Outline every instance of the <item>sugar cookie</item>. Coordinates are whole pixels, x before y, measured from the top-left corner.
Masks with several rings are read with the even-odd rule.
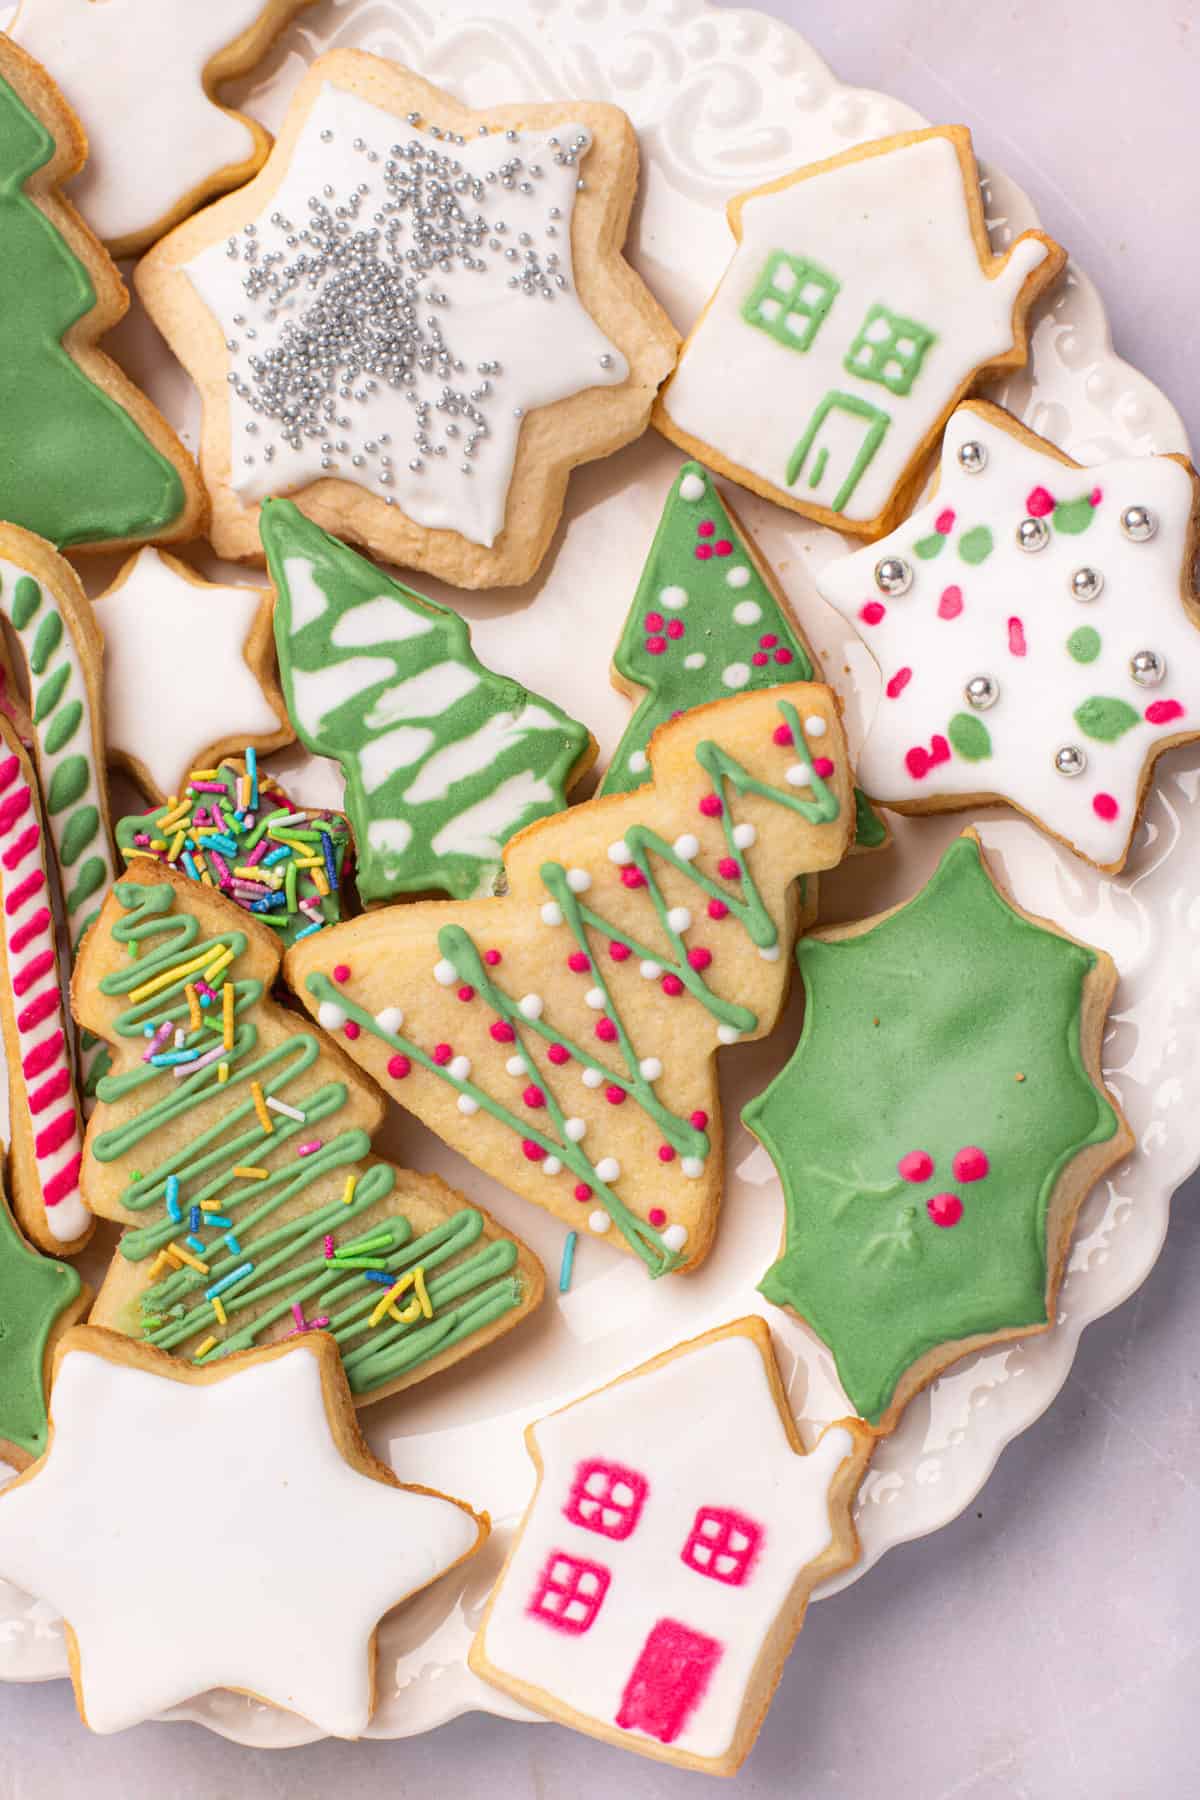
[[[0,1184],[0,1462],[21,1470],[45,1451],[47,1440],[46,1398],[53,1350],[62,1334],[86,1311],[91,1296],[73,1266],[43,1256],[23,1237],[11,1215]]]

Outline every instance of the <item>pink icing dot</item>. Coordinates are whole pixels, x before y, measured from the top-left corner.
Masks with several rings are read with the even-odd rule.
[[[606,1087],[605,1092],[605,1098],[610,1105],[618,1105],[623,1104],[626,1098],[625,1090],[614,1084]]]
[[[690,1114],[689,1122],[695,1129],[702,1131],[706,1129],[709,1122],[709,1115],[702,1109],[696,1109]]]
[[[524,1156],[531,1162],[541,1162],[547,1154],[545,1149],[538,1143],[530,1139],[523,1139],[521,1145]]]
[[[741,872],[740,866],[736,859],[728,857],[723,857],[718,861],[717,869],[719,874],[723,879],[732,880],[740,878]]]
[[[752,664],[757,667],[766,666],[769,662],[769,657],[764,651],[757,651],[752,654],[751,659]]]
[[[935,1196],[926,1201],[926,1210],[931,1220],[937,1227],[948,1228],[956,1225],[962,1217],[963,1207],[961,1199],[953,1193],[943,1193]]]
[[[728,906],[724,901],[717,899],[711,899],[707,905],[707,912],[709,917],[714,920],[721,920],[727,917],[729,910]]]
[[[524,1104],[531,1108],[536,1109],[545,1106],[545,1094],[537,1085],[530,1084],[523,1091],[522,1097]]]
[[[878,625],[886,615],[886,607],[879,601],[869,601],[862,606],[859,613],[860,619],[868,625]]]
[[[915,1183],[921,1183],[929,1179],[935,1169],[932,1157],[924,1150],[913,1150],[902,1156],[897,1165],[897,1171],[904,1180]]]
[[[584,973],[590,970],[591,964],[590,958],[584,953],[580,951],[574,951],[567,957],[567,966],[574,973]]]
[[[813,770],[815,775],[821,779],[826,779],[834,773],[835,765],[828,757],[818,757],[813,759]]]
[[[561,1043],[552,1043],[549,1047],[547,1054],[550,1061],[557,1066],[562,1066],[570,1060],[570,1054]]]
[[[912,668],[905,666],[900,669],[891,677],[886,686],[886,693],[888,698],[897,699],[912,679]]]
[[[1146,709],[1145,718],[1153,725],[1165,725],[1184,716],[1184,707],[1177,701],[1168,699],[1153,702]]]
[[[1022,622],[1019,617],[1014,616],[1009,618],[1007,623],[1008,633],[1008,645],[1010,653],[1017,657],[1024,657],[1027,652],[1026,640]]]
[[[720,797],[714,792],[702,796],[698,804],[698,809],[703,816],[710,817],[719,817],[723,811],[723,803]]]
[[[657,612],[652,612],[646,615],[645,624],[645,629],[649,632],[660,632],[663,628],[664,621],[663,615]]]
[[[609,954],[612,961],[619,963],[628,959],[631,953],[629,946],[622,942],[613,940],[609,945]]]
[[[350,977],[351,971],[350,966],[344,963],[339,963],[332,968],[332,976],[335,981],[339,983],[345,983]]]
[[[475,989],[468,984],[465,984],[457,990],[457,997],[460,1002],[466,1003],[472,1001],[475,996]]]
[[[963,598],[961,588],[955,584],[950,584],[943,592],[940,598],[937,610],[939,619],[950,620],[959,616],[963,609]]]
[[[712,959],[712,952],[703,946],[693,946],[688,950],[687,959],[690,967],[697,971],[702,971],[711,965]]]
[[[1111,822],[1116,819],[1119,813],[1119,807],[1115,798],[1109,794],[1101,792],[1093,798],[1093,810],[1102,821]]]
[[[694,555],[699,560],[709,560],[712,555],[712,547],[704,542],[695,547]]]
[[[408,1056],[397,1054],[391,1057],[387,1064],[387,1073],[394,1079],[398,1080],[403,1079],[410,1074],[412,1065]]]
[[[615,1041],[618,1035],[616,1026],[612,1020],[606,1016],[602,1016],[595,1024],[594,1031],[598,1039],[605,1042]]]
[[[777,634],[771,633],[761,635],[759,642],[762,647],[769,649],[774,647],[778,642],[778,638]]]
[[[939,513],[935,521],[935,531],[940,535],[945,536],[953,529],[955,521],[955,513],[953,509],[947,508]]]
[[[726,539],[720,539],[716,541],[714,548],[718,557],[724,557],[730,555],[733,549],[732,543]]]
[[[931,765],[928,753],[921,746],[915,746],[906,753],[905,760],[906,768],[913,779],[923,779],[928,772]]]
[[[784,723],[775,728],[772,734],[773,742],[781,746],[791,746],[794,742],[794,737],[791,728]]]
[[[978,1146],[965,1146],[956,1153],[953,1160],[953,1169],[955,1180],[965,1184],[980,1180],[988,1176],[990,1165],[986,1153]]]
[[[490,1025],[489,1032],[494,1041],[501,1043],[509,1043],[515,1041],[515,1030],[510,1023],[499,1018]]]
[[[501,962],[502,958],[501,953],[495,949],[489,949],[484,952],[483,959],[488,966],[496,966]]]
[[[667,645],[667,639],[661,636],[652,636],[647,638],[645,646],[648,653],[659,656],[665,652]]]
[[[793,652],[785,647],[780,647],[774,651],[774,661],[779,665],[789,665],[793,660]]]
[[[680,978],[672,974],[663,975],[661,985],[662,991],[670,997],[677,997],[684,992],[684,984]]]
[[[1053,497],[1044,486],[1039,485],[1032,489],[1026,499],[1026,508],[1029,514],[1036,518],[1044,517],[1053,512],[1055,504]]]
[[[678,618],[674,618],[667,623],[666,632],[668,638],[677,640],[685,635],[685,626],[683,621]]]
[[[1103,493],[1101,488],[1097,486],[1091,492],[1088,497],[1090,503],[1093,508],[1097,507],[1101,504],[1103,497]]]
[[[433,1061],[440,1066],[446,1066],[453,1058],[453,1051],[450,1045],[443,1042],[435,1046],[433,1053]]]
[[[359,1037],[361,1028],[357,1022],[353,1020],[348,1020],[344,1026],[344,1034],[348,1039],[353,1040]]]
[[[713,537],[715,530],[715,526],[712,521],[705,520],[700,522],[697,528],[698,535],[703,538]]]
[[[621,869],[621,882],[628,888],[633,889],[640,888],[646,885],[646,878],[640,869],[632,865],[627,865]]]
[[[583,1203],[589,1200],[592,1196],[592,1190],[590,1186],[585,1183],[581,1182],[575,1185],[573,1192],[574,1197],[578,1202]]]
[[[648,1222],[656,1228],[661,1228],[666,1222],[667,1216],[664,1210],[656,1207],[651,1209],[648,1214]],[[674,1159],[675,1151],[668,1145],[662,1145],[659,1151],[660,1160],[668,1162]]]

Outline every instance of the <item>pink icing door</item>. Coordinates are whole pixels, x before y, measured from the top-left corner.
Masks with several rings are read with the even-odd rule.
[[[713,1672],[723,1652],[723,1645],[675,1620],[661,1619],[654,1625],[640,1653],[623,1692],[615,1723],[622,1729],[638,1729],[667,1745],[676,1739],[702,1701]]]

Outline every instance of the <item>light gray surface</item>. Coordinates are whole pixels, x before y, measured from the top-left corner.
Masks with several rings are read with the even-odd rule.
[[[711,1791],[771,1800],[1175,1800],[1200,1789],[1197,1752],[1188,1728],[1200,1699],[1200,1554],[1197,1550],[1200,1181],[1179,1195],[1164,1256],[1135,1299],[1086,1333],[1069,1383],[1046,1418],[1008,1449],[974,1508],[936,1536],[894,1552],[849,1592],[813,1610],[753,1756],[733,1784],[666,1770],[547,1725],[531,1729],[473,1716],[417,1741],[250,1753],[190,1726],[145,1727],[116,1739],[92,1739],[77,1723],[67,1684],[0,1690],[0,1800],[31,1800],[75,1790],[97,1800],[156,1793],[174,1800],[314,1796],[503,1796],[505,1800],[638,1800]],[[996,0],[763,0],[764,8],[800,26],[845,80],[891,91],[936,119],[971,123],[980,153],[1006,169],[1035,199],[1046,227],[1070,247],[1104,292],[1117,345],[1170,394],[1200,444],[1200,258],[1196,246],[1200,150],[1200,9],[1195,0],[1042,0]],[[655,0],[606,0],[615,18],[651,10]]]

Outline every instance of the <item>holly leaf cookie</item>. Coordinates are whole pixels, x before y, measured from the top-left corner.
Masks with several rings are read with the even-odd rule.
[[[1026,363],[1029,310],[1066,264],[1065,251],[1041,232],[1024,232],[1000,256],[991,253],[970,134],[964,126],[942,126],[868,142],[735,197],[727,211],[737,246],[725,274],[684,344],[677,369],[657,400],[653,423],[671,441],[771,500],[829,526],[874,540],[903,518],[919,489],[943,426],[956,405],[986,378]]]
[[[24,0],[9,28],[16,40],[51,71],[86,129],[91,159],[71,184],[71,197],[113,257],[136,256],[202,203],[250,179],[266,158],[272,138],[253,117],[219,104],[218,84],[249,73],[287,23],[312,0],[207,0],[180,8],[145,0]]]
[[[439,890],[460,898],[492,893],[502,877],[504,844],[523,828],[566,807],[568,790],[590,766],[597,748],[587,729],[546,699],[487,669],[472,652],[468,627],[460,617],[396,582],[306,518],[292,502],[265,501],[260,526],[276,593],[275,634],[288,711],[306,749],[339,762],[346,780],[346,807],[358,843],[358,889],[365,902]]]
[[[783,1005],[806,878],[841,862],[854,829],[852,783],[836,700],[823,685],[795,684],[692,710],[659,730],[650,747],[653,781],[631,794],[591,800],[527,828],[507,847],[505,896],[384,908],[305,940],[287,953],[286,976],[292,989],[384,1089],[472,1162],[567,1223],[639,1256],[652,1277],[698,1265],[712,1244],[721,1192],[722,1150],[714,1060],[717,1047],[767,1034]]]
[[[768,1299],[795,1312],[830,1346],[849,1401],[875,1430],[891,1431],[909,1399],[951,1363],[974,1348],[1046,1330],[1052,1323],[1076,1215],[1089,1189],[1133,1147],[1133,1137],[1102,1083],[1099,1048],[1117,973],[1109,958],[1015,907],[994,883],[973,832],[952,843],[925,889],[891,912],[803,939],[796,952],[807,996],[803,1031],[790,1063],[742,1115],[776,1164],[784,1189],[786,1224],[782,1253],[760,1285]]]
[[[104,692],[107,746],[110,759],[130,773],[150,798],[180,797],[190,770],[211,766],[248,745],[265,754],[294,741],[275,670],[271,594],[266,590],[209,583],[178,559],[148,547],[130,560],[94,604],[104,643]]]
[[[208,502],[194,463],[160,414],[97,344],[125,313],[129,299],[115,265],[60,191],[60,184],[84,165],[87,138],[44,68],[0,32],[0,517],[35,532],[59,547],[111,549],[149,539],[169,541],[193,537],[204,527]]]
[[[859,1552],[850,1510],[874,1443],[857,1419],[829,1425],[807,1455],[797,1437],[765,1323],[750,1316],[684,1343],[526,1429],[526,1442],[539,1482],[472,1646],[468,1661],[478,1675],[535,1710],[603,1740],[665,1762],[713,1774],[733,1774],[749,1753],[815,1585],[853,1564]]]
[[[59,1338],[86,1312],[91,1295],[72,1266],[41,1256],[18,1230],[0,1186],[0,1462],[21,1470],[46,1450],[48,1426],[46,1400],[52,1356]]]
[[[901,812],[952,810],[1005,800],[1085,859],[1113,874],[1123,867],[1156,757],[1200,734],[1200,613],[1192,573],[1200,532],[1200,483],[1186,458],[1163,455],[1121,459],[1084,469],[995,406],[975,401],[959,409],[946,429],[936,496],[884,542],[826,565],[817,578],[820,591],[857,629],[880,666],[883,689],[858,761],[864,784],[874,799]]]
[[[72,986],[76,1015],[113,1047],[113,1070],[100,1081],[84,1147],[83,1191],[94,1212],[127,1225],[95,1304],[93,1321],[203,1367],[284,1336],[328,1330],[340,1351],[358,1404],[383,1398],[489,1344],[536,1307],[544,1289],[541,1268],[526,1248],[438,1179],[394,1168],[370,1155],[371,1136],[383,1124],[384,1100],[324,1034],[272,1000],[282,949],[266,927],[213,889],[164,868],[134,864],[134,878],[118,882],[83,947]]]
[[[657,386],[674,362],[678,335],[621,253],[637,183],[638,149],[631,122],[616,107],[588,102],[507,105],[474,112],[404,68],[358,51],[336,50],[317,59],[300,84],[267,165],[249,185],[171,233],[140,265],[136,280],[148,310],[200,388],[205,409],[201,461],[213,505],[212,543],[223,557],[258,558],[258,504],[270,495],[292,493],[310,518],[388,560],[473,588],[524,582],[550,546],[572,466],[615,450],[644,431]]]
[[[356,1737],[366,1730],[375,1702],[376,1625],[391,1608],[476,1553],[488,1536],[488,1522],[462,1502],[402,1481],[370,1452],[357,1426],[335,1347],[321,1332],[196,1371],[109,1332],[82,1325],[68,1332],[55,1352],[50,1445],[40,1461],[0,1494],[0,1573],[63,1614],[72,1681],[83,1722],[100,1734],[122,1730],[215,1687],[228,1687],[300,1715],[331,1736]],[[184,1521],[195,1521],[195,1545],[181,1555],[180,1532]],[[169,1592],[172,1629],[163,1632],[164,1582]],[[328,1553],[331,1528],[348,1553]]]

